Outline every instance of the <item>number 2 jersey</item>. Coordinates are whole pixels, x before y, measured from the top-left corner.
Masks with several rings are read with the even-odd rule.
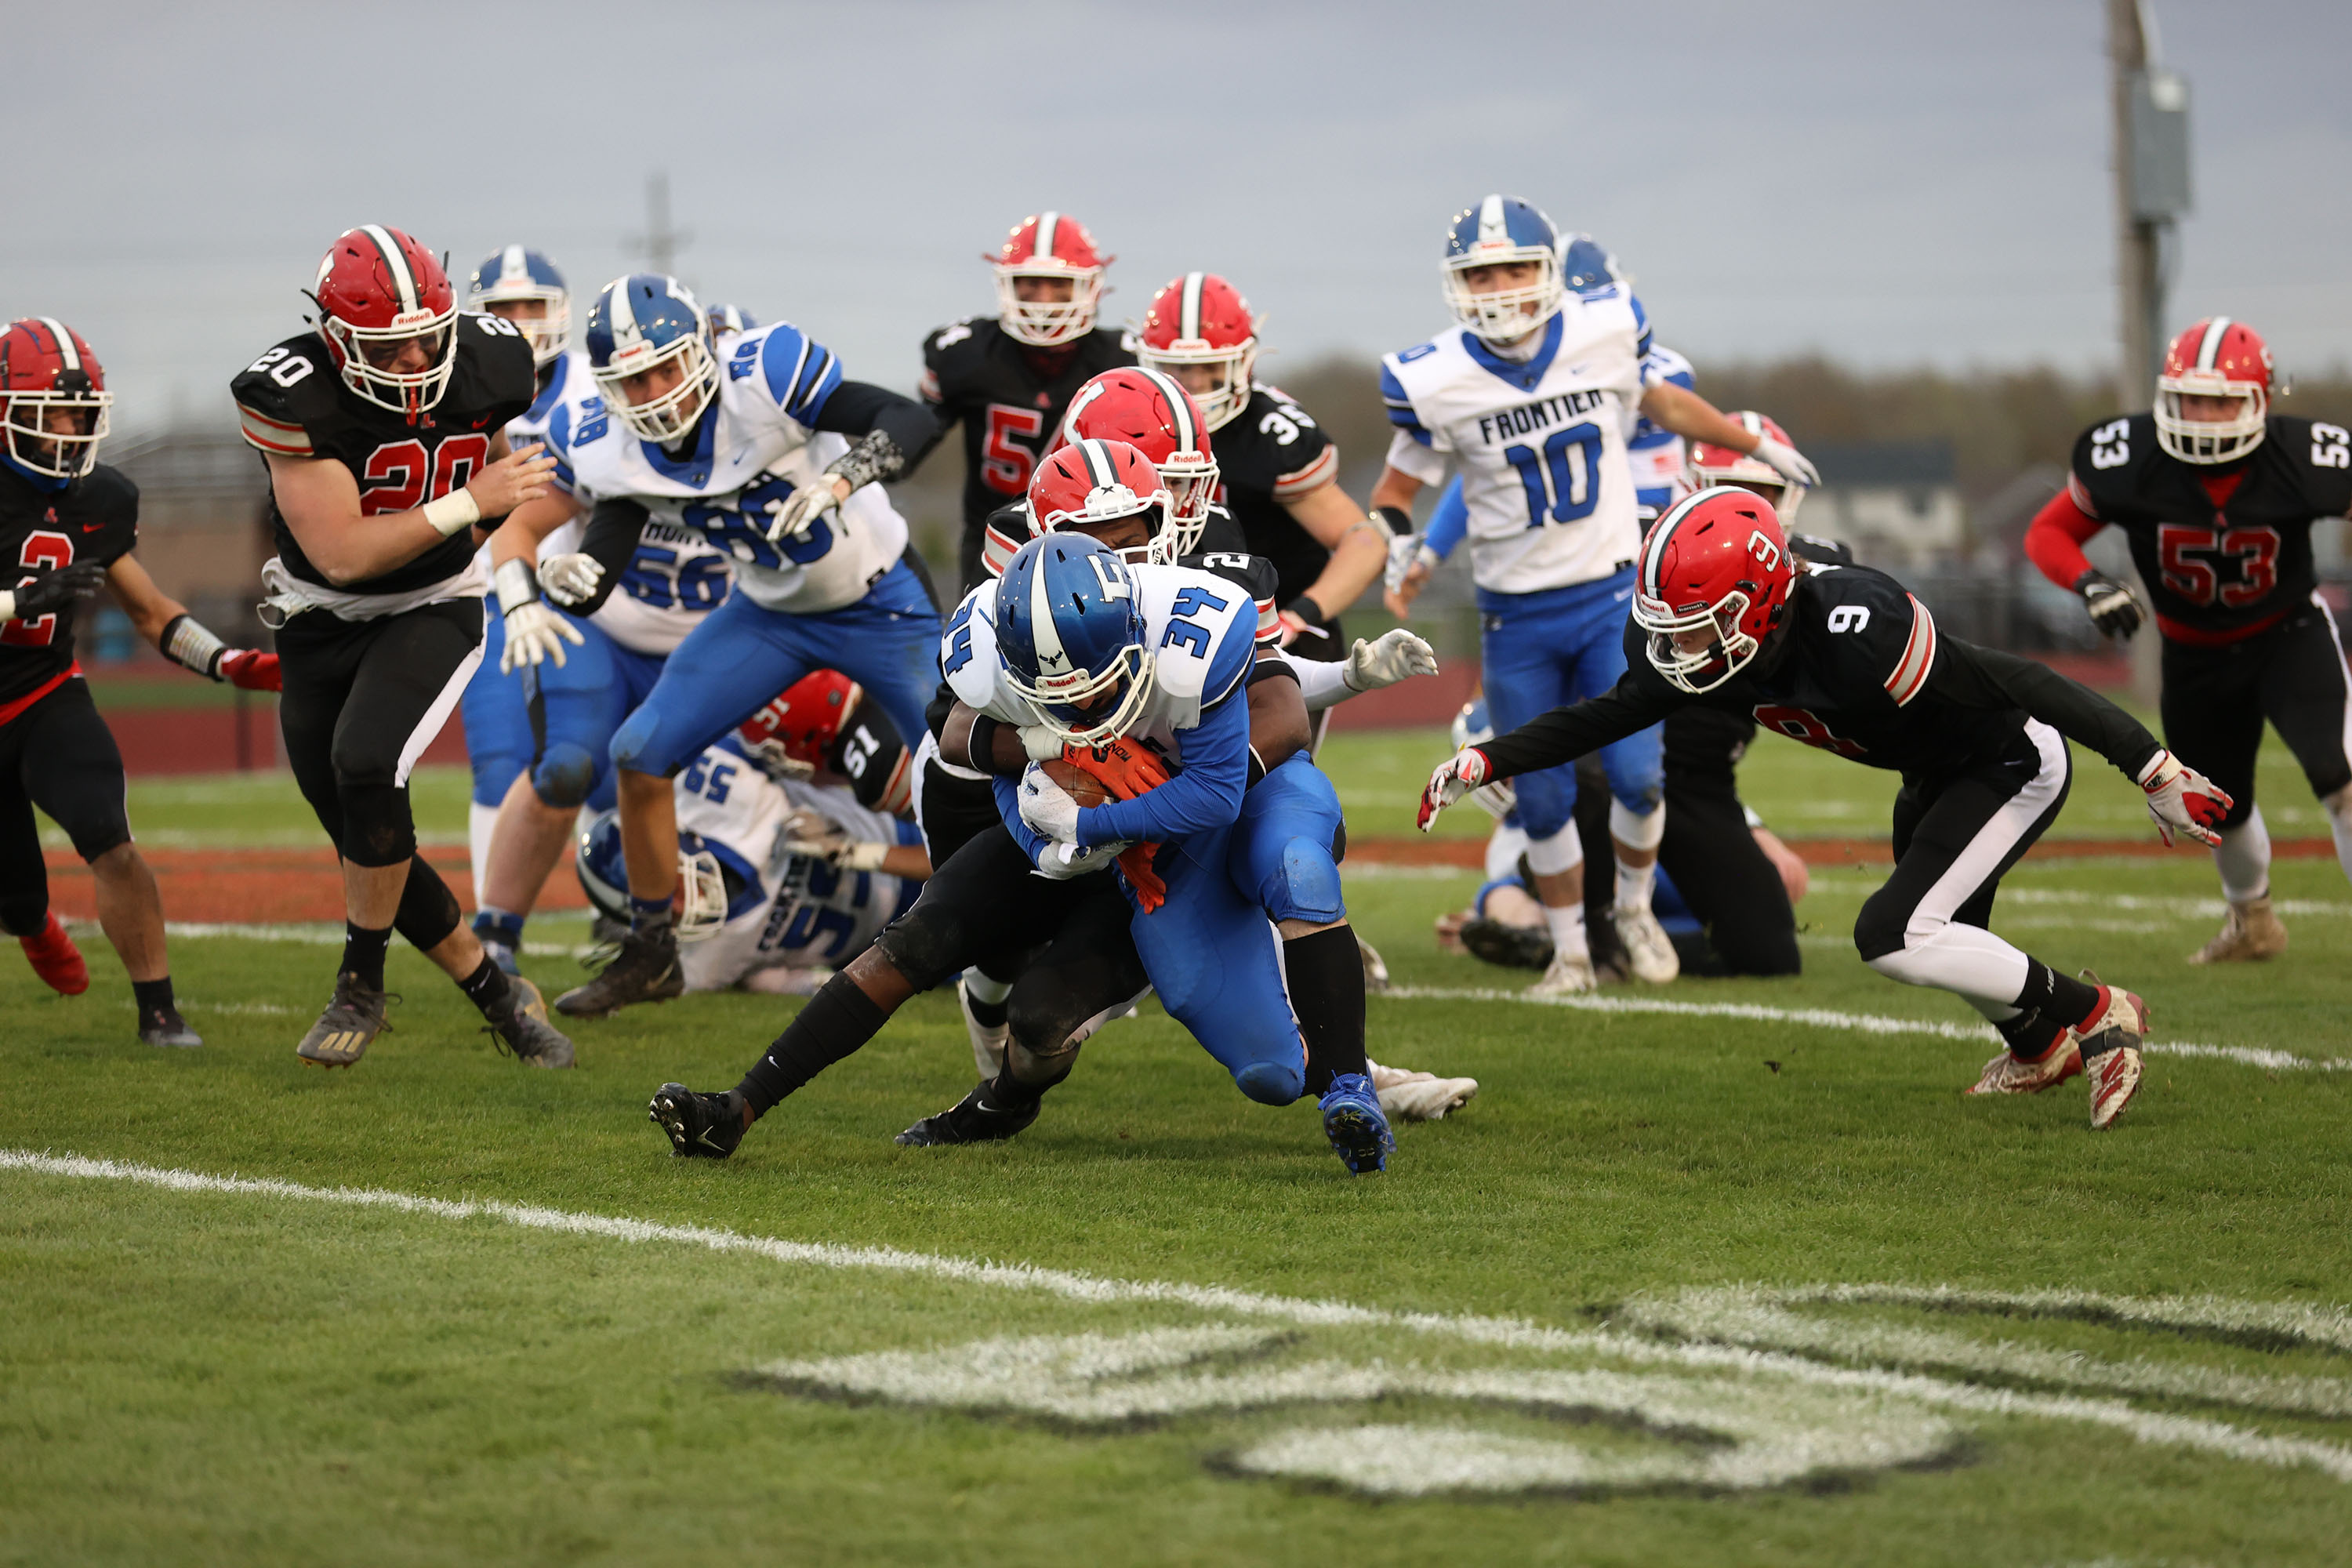
[[[108,564],[130,552],[135,545],[139,495],[135,485],[117,470],[102,464],[58,490],[43,489],[9,467],[0,463],[0,587],[14,589],[34,574],[87,561]],[[0,724],[13,719],[32,699],[58,686],[75,668],[76,606],[68,605],[39,617],[0,621]]]
[[[2352,509],[2352,435],[2342,426],[2274,414],[2266,418],[2264,439],[2245,458],[2221,466],[2184,463],[2160,449],[2152,414],[2141,414],[2095,426],[2078,438],[2072,455],[2068,493],[2085,516],[2123,529],[2137,569],[2149,591],[2159,630],[2170,640],[2200,645],[2227,644],[2266,629],[2309,603],[2316,584],[2310,533],[2314,519],[2343,516]]]

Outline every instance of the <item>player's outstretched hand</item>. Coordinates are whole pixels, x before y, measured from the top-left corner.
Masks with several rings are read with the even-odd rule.
[[[562,644],[567,640],[577,647],[584,644],[583,635],[543,604],[535,601],[520,606],[504,616],[505,645],[500,660],[500,673],[506,674],[525,664],[536,668],[551,657],[560,668],[567,662]]]
[[[1346,661],[1342,674],[1343,681],[1355,691],[1367,692],[1389,687],[1412,677],[1437,674],[1439,667],[1432,647],[1424,639],[1400,626],[1382,635],[1377,641],[1356,640]]]
[[[472,496],[481,517],[488,519],[503,518],[524,504],[547,495],[557,462],[542,444],[532,443],[488,466],[467,481],[465,488]]]
[[[1818,487],[1822,481],[1818,469],[1812,462],[1793,447],[1770,437],[1762,437],[1749,455],[1769,466],[1791,483],[1810,488]]]
[[[788,853],[817,858],[836,868],[870,871],[879,869],[890,847],[885,843],[856,840],[846,829],[816,811],[803,808],[793,813],[785,825],[785,848]]]
[[[1130,847],[1125,840],[1082,849],[1073,844],[1049,843],[1040,847],[1035,862],[1038,871],[1049,879],[1074,879],[1108,868]]]
[[[1041,766],[1033,763],[1024,772],[1019,790],[1019,807],[1023,821],[1042,836],[1061,844],[1076,844],[1079,803],[1045,773]]]
[[[98,562],[79,562],[60,568],[37,573],[13,588],[13,618],[32,621],[91,597],[105,583],[107,567]]]
[[[603,563],[584,552],[571,552],[550,557],[540,563],[537,574],[540,585],[549,597],[568,607],[583,604],[593,595],[604,572]]]
[[[768,509],[772,520],[765,535],[771,543],[780,543],[786,538],[798,539],[805,535],[823,514],[838,507],[844,498],[835,477],[828,474],[807,485],[799,487],[780,501],[771,502]]]
[[[1471,791],[1487,783],[1491,775],[1490,763],[1483,752],[1474,747],[1465,748],[1438,766],[1433,773],[1421,796],[1416,825],[1423,833],[1428,832],[1438,814]]]
[[[2134,635],[2146,617],[2146,609],[2135,590],[2128,584],[2092,569],[2085,571],[2074,583],[2074,591],[2084,600],[2086,611],[2095,628],[2105,636],[2126,639]]]
[[[278,656],[274,653],[246,649],[230,649],[224,654],[219,668],[220,676],[232,685],[248,690],[281,691],[282,684]]]
[[[1399,620],[1408,618],[1412,605],[1441,560],[1423,541],[1423,535],[1412,534],[1391,540],[1390,563],[1384,577],[1383,606]]]
[[[2220,844],[2217,828],[2232,805],[2232,797],[2196,770],[2187,767],[2168,751],[2160,750],[2141,772],[2137,779],[2146,793],[2148,811],[2168,847],[2172,845],[2177,832],[2211,847]]]

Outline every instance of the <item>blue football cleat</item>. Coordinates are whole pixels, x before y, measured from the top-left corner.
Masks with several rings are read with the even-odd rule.
[[[1319,1102],[1325,1131],[1332,1147],[1353,1174],[1378,1173],[1384,1170],[1386,1155],[1395,1150],[1394,1139],[1370,1080],[1363,1074],[1339,1074]]]

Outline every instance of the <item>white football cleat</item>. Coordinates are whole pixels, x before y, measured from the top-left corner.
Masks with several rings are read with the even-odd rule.
[[[1384,1112],[1393,1118],[1420,1121],[1437,1121],[1465,1104],[1479,1092],[1477,1079],[1466,1078],[1443,1079],[1426,1072],[1390,1068],[1368,1060],[1368,1070]]]
[[[1633,978],[1654,984],[1669,984],[1679,977],[1679,956],[1651,909],[1630,910],[1620,905],[1612,910],[1612,924],[1625,949]]]
[[[1967,1096],[2039,1093],[2083,1072],[2084,1067],[2079,1044],[2071,1031],[2062,1031],[2039,1060],[2027,1061],[2006,1050],[1988,1061],[1977,1083],[1962,1091]]]
[[[1529,997],[1543,998],[1593,992],[1599,986],[1589,952],[1556,950],[1550,963],[1542,976],[1522,994]]]
[[[2102,987],[2108,1000],[2105,1007],[2094,1020],[2070,1032],[2081,1047],[2089,1090],[2091,1129],[2105,1130],[2121,1117],[2139,1088],[2144,1073],[2140,1048],[2149,1031],[2149,1015],[2142,997],[2118,988]],[[2096,985],[2096,976],[2085,969],[2082,978]]]
[[[960,976],[957,988],[961,1014],[965,1023],[981,1082],[992,1082],[1003,1069],[1009,1035],[1009,1023],[990,1026],[981,1024],[974,1016],[971,999],[965,982]]]

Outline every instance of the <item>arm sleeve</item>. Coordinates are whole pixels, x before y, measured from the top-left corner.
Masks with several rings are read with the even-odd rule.
[[[649,512],[641,503],[625,497],[599,500],[585,531],[581,551],[597,561],[604,572],[592,598],[579,605],[566,607],[571,614],[583,618],[593,615],[612,596],[633,558]]]
[[[1513,731],[1476,747],[1487,758],[1493,778],[1498,779],[1566,763],[1663,721],[1678,704],[1665,692],[1637,686],[1630,671],[1608,692],[1584,701],[1551,710]]]
[[[1461,480],[1457,475],[1450,481],[1439,499],[1423,538],[1423,544],[1442,559],[1448,558],[1466,534],[1467,518],[1466,503],[1463,500]]]
[[[2084,574],[2094,568],[2081,547],[2106,525],[2080,505],[2071,476],[2068,485],[2052,497],[2031,522],[2023,540],[2024,552],[2051,582],[2072,590]]]
[[[1344,679],[1346,662],[1286,658],[1286,662],[1300,688],[1308,712],[1321,711],[1359,694],[1347,685]]]
[[[1131,800],[1082,808],[1078,815],[1078,842],[1083,847],[1116,841],[1159,842],[1229,825],[1238,816],[1246,784],[1249,749],[1249,720],[1247,698],[1239,691],[1203,711],[1199,726],[1182,732],[1183,769],[1164,784]]]
[[[1957,706],[1976,709],[2020,709],[2057,730],[2063,736],[2099,753],[2127,775],[2134,778],[2160,748],[2157,741],[2135,718],[2097,694],[2035,661],[1944,637],[1924,689]]]
[[[842,381],[835,386],[814,418],[814,428],[857,437],[877,430],[889,436],[899,452],[911,458],[927,450],[941,433],[940,420],[919,402],[887,389],[862,382]]]

